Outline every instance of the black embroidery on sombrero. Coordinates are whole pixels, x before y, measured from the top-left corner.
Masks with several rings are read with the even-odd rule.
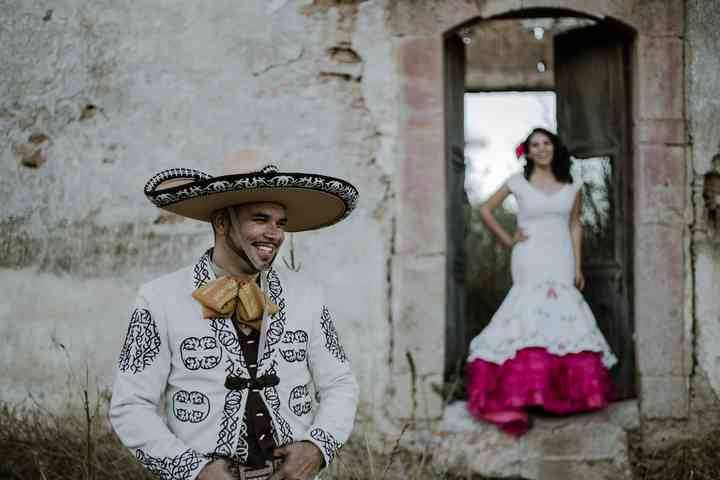
[[[324,453],[328,460],[328,463],[332,462],[342,445],[342,443],[336,441],[335,437],[329,432],[320,428],[315,428],[310,431],[310,436],[321,444]]]
[[[209,398],[203,393],[196,391],[192,391],[180,390],[174,394],[172,398],[173,408],[173,414],[179,421],[189,423],[200,423],[208,417],[211,408]]]
[[[347,357],[338,335],[337,331],[333,322],[329,311],[327,307],[323,306],[321,317],[321,328],[325,337],[325,346],[331,355],[343,363],[347,362]]]
[[[134,374],[141,372],[153,362],[160,352],[161,339],[156,325],[148,309],[135,309],[131,316],[124,344],[121,351],[119,359],[119,371],[124,372],[129,371]]]
[[[201,463],[201,457],[190,448],[179,455],[174,457],[154,457],[146,453],[139,448],[136,452],[136,457],[141,464],[151,473],[158,476],[162,480],[187,480],[191,478],[193,473]]]
[[[227,457],[232,456],[233,450],[233,441],[237,436],[236,432],[242,423],[238,414],[240,410],[243,396],[242,391],[238,390],[231,390],[226,394],[224,402],[223,415],[220,422],[216,447],[214,451],[214,455]]]
[[[298,417],[309,413],[312,409],[312,401],[310,395],[309,390],[307,385],[298,385],[291,390],[288,400],[288,408]]]
[[[271,301],[279,308],[275,314],[268,317],[269,323],[267,330],[265,344],[263,354],[258,363],[259,367],[258,376],[269,373],[267,360],[271,358],[275,350],[275,347],[283,337],[287,320],[286,317],[286,303],[283,294],[283,288],[276,270],[270,269],[267,273],[266,277],[268,293]]]
[[[196,198],[212,194],[243,190],[247,191],[278,188],[322,191],[337,196],[346,204],[345,212],[341,218],[345,218],[354,209],[358,199],[358,190],[350,184],[334,178],[320,175],[287,172],[281,173],[273,172],[237,175],[233,178],[220,178],[214,181],[210,175],[188,169],[173,169],[158,174],[149,181],[145,189],[146,194],[153,204],[162,207],[191,198]],[[187,178],[193,174],[205,176],[191,185],[174,187],[158,192],[153,189],[161,182],[170,178]],[[185,176],[174,170],[191,172]],[[153,188],[148,188],[152,184]]]
[[[222,355],[222,351],[216,338],[209,336],[201,337],[188,337],[183,340],[180,345],[180,352],[182,361],[186,368],[193,371],[201,369],[208,370],[214,368],[220,363]]]
[[[267,387],[262,390],[262,393],[266,400],[266,404],[270,406],[270,411],[275,421],[275,425],[279,426],[280,430],[279,432],[273,427],[273,433],[276,445],[280,446],[288,444],[293,442],[293,434],[292,429],[287,421],[280,413],[281,402],[276,387]],[[274,360],[266,373],[270,375],[277,375],[276,367],[278,363]]]
[[[167,180],[174,179],[181,179],[204,180],[212,178],[211,176],[203,172],[197,170],[186,168],[175,168],[163,171],[155,175],[149,179],[144,188],[145,195],[149,195],[154,191],[158,185]]]
[[[280,352],[284,360],[291,363],[294,362],[302,362],[306,360],[307,354],[307,344],[309,337],[307,333],[303,330],[297,330],[295,331],[286,331],[283,336],[280,347]]]
[[[200,288],[206,284],[210,279],[210,250],[208,250],[199,260],[195,265],[193,269],[193,283],[194,289]]]

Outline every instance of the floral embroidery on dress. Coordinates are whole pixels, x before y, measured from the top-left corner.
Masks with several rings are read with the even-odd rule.
[[[595,326],[591,311],[582,296],[574,287],[555,280],[546,280],[533,285],[514,286],[510,294],[524,299],[522,303],[516,304],[509,311],[499,312],[495,329],[489,328],[472,340],[470,359],[478,358],[499,364],[514,358],[518,350],[534,347],[545,347],[551,354],[563,355],[585,351],[602,352],[603,364],[609,368],[617,362],[617,358],[612,352],[602,334]],[[577,330],[569,334],[573,329]]]

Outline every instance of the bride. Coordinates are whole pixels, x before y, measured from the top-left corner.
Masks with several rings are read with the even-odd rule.
[[[580,216],[582,183],[570,175],[570,156],[556,135],[542,128],[535,128],[517,150],[528,160],[523,172],[514,175],[480,207],[481,217],[500,242],[512,250],[511,259],[512,288],[487,327],[471,341],[466,371],[468,378],[468,409],[476,418],[493,423],[509,434],[520,436],[530,428],[528,408],[538,408],[556,414],[567,414],[604,408],[611,399],[613,390],[608,369],[618,362],[598,328],[594,317],[580,292],[585,283],[581,267],[581,249],[582,231]],[[492,213],[510,193],[515,196],[519,206],[516,231],[511,235],[498,222]]]

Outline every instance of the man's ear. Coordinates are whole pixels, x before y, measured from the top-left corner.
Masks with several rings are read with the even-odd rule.
[[[214,232],[216,236],[224,236],[227,234],[229,227],[229,220],[228,213],[225,208],[214,213],[211,218],[211,222]]]

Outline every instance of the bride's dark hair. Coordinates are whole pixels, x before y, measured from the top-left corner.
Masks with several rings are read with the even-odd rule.
[[[532,137],[536,134],[542,134],[549,138],[553,146],[553,157],[551,165],[551,169],[555,177],[559,182],[568,183],[572,183],[573,179],[570,173],[571,162],[569,153],[567,149],[562,143],[557,135],[543,128],[534,128],[523,143],[526,161],[524,168],[524,177],[529,180],[535,167],[534,161],[528,156],[529,150],[529,143]]]

